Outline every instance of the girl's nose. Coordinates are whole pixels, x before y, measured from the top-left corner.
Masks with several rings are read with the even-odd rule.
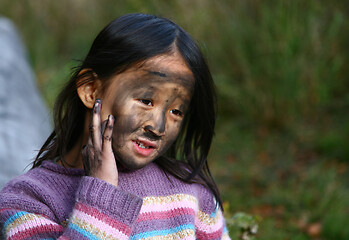
[[[144,129],[153,133],[158,136],[163,136],[165,133],[166,125],[166,121],[165,112],[161,112],[161,113],[155,115],[154,113],[153,117],[148,123],[145,127]]]

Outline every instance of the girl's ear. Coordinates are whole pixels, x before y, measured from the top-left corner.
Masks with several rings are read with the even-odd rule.
[[[83,103],[87,108],[92,109],[96,99],[97,99],[99,90],[102,84],[100,79],[99,81],[97,74],[95,73],[90,69],[82,69],[78,75],[78,78],[76,82],[77,90],[79,97]]]

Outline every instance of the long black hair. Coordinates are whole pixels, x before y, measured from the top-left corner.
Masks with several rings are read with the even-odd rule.
[[[209,188],[214,195],[218,203],[222,208],[222,203],[218,189],[212,177],[207,162],[207,158],[213,137],[216,117],[216,100],[215,89],[212,77],[206,62],[198,46],[188,33],[170,20],[147,14],[128,14],[114,20],[103,29],[95,39],[89,52],[86,57],[74,71],[69,81],[56,100],[54,111],[54,130],[43,145],[33,163],[33,168],[40,166],[42,161],[63,156],[72,149],[83,132],[83,128],[87,109],[81,101],[77,93],[77,81],[83,79],[94,80],[93,73],[97,75],[99,79],[106,81],[114,75],[119,73],[136,64],[158,55],[169,53],[174,49],[179,52],[194,75],[195,82],[193,95],[189,108],[185,117],[182,129],[176,141],[164,156],[154,161],[164,171],[188,183],[199,183]],[[84,74],[80,74],[84,68]]]

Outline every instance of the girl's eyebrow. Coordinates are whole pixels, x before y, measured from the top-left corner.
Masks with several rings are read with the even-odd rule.
[[[148,89],[144,92],[141,94],[143,98],[149,99],[153,97],[154,93],[154,89],[152,88],[153,89]]]
[[[148,87],[144,86],[138,87],[136,86],[133,91],[133,94],[139,96],[143,97],[144,98],[151,98],[154,94],[155,89],[153,89],[157,87],[151,86],[146,86]]]

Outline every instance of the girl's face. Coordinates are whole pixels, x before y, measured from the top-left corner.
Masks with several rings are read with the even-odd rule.
[[[176,139],[181,129],[184,116],[185,116],[190,102],[194,85],[194,80],[193,75],[180,55],[175,53],[171,55],[158,56],[150,59],[141,65],[134,66],[124,72],[113,77],[102,98],[103,105],[102,112],[102,119],[106,119],[108,114],[112,114],[116,119],[113,132],[113,138],[112,142],[113,150],[117,162],[129,169],[137,169],[143,167],[166,152]]]

